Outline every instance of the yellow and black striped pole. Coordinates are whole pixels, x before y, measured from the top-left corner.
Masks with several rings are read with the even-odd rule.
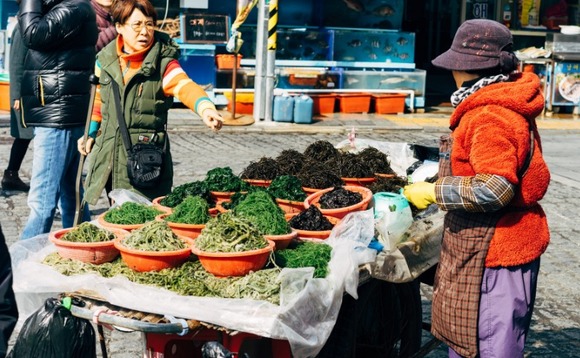
[[[270,0],[268,4],[268,37],[266,43],[267,54],[266,69],[266,87],[264,113],[264,119],[268,121],[272,121],[273,105],[273,97],[276,80],[275,68],[276,50],[277,31],[278,13],[278,0]]]
[[[271,0],[269,6],[268,34],[268,38],[267,47],[268,50],[276,50],[277,33],[278,13],[278,0]]]

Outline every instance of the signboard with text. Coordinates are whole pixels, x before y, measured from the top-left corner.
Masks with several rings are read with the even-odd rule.
[[[185,43],[226,43],[229,38],[229,33],[230,21],[229,16],[225,15],[199,14],[185,14],[180,16],[180,22],[182,41]]]

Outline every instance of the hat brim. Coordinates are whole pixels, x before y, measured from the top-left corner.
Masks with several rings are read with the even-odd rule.
[[[480,70],[493,68],[499,65],[499,59],[495,57],[475,56],[476,55],[465,54],[457,52],[452,49],[451,48],[431,61],[434,66],[449,70],[463,71]]]

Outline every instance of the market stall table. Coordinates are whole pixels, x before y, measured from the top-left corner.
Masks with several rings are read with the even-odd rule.
[[[173,330],[183,329],[179,333],[185,333],[185,327],[203,331],[209,335],[207,339],[218,338],[236,351],[244,340],[251,337],[266,337],[276,341],[287,340],[294,357],[314,356],[320,353],[336,324],[344,299],[350,299],[345,293],[358,299],[359,283],[378,281],[368,279],[369,275],[362,275],[359,266],[376,261],[376,251],[366,248],[373,236],[372,210],[350,214],[343,221],[344,225],[337,225],[327,243],[333,247],[332,259],[329,263],[329,275],[324,279],[312,278],[313,268],[283,270],[280,305],[248,299],[231,299],[207,297],[186,297],[161,289],[137,284],[119,276],[107,279],[94,274],[71,276],[62,275],[41,262],[46,255],[55,251],[47,242],[46,235],[15,244],[11,248],[15,278],[15,290],[22,319],[26,318],[49,297],[54,297],[63,292],[73,292],[89,287],[104,305],[139,312],[149,312],[166,318],[165,325],[152,327]],[[161,350],[175,333],[161,339],[158,333],[147,333],[148,350]],[[98,323],[119,324],[107,321],[110,312],[119,310],[111,308],[96,314]],[[284,344],[277,343],[276,353],[282,352]],[[361,287],[373,288],[376,283],[372,285],[366,283]],[[174,323],[172,317],[185,318]],[[243,331],[244,335],[228,335]],[[202,337],[191,332],[192,337]]]

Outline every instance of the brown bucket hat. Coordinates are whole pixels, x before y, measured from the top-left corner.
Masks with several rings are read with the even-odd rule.
[[[432,65],[449,70],[465,71],[490,69],[500,65],[500,59],[507,54],[502,54],[508,45],[513,45],[513,40],[512,35],[509,29],[504,25],[492,20],[481,19],[467,20],[459,27],[455,35],[451,48],[433,60]]]

